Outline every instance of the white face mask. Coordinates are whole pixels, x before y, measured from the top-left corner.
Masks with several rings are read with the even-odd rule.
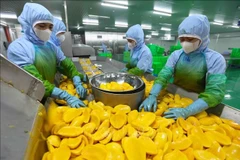
[[[63,34],[59,35],[57,35],[58,40],[62,43],[65,39],[65,35]]]
[[[136,45],[136,43],[134,42],[130,43],[129,41],[128,43],[128,47],[129,49],[133,49]]]
[[[52,31],[48,29],[44,30],[41,30],[34,27],[34,31],[38,38],[43,41],[45,42],[49,40],[50,36]]]
[[[191,43],[193,42],[188,42],[186,41],[182,42],[181,45],[185,53],[188,54],[198,49],[200,45],[200,40],[196,40],[198,41]]]

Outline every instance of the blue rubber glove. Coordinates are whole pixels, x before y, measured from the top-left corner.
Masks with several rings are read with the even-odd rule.
[[[190,116],[193,115],[194,115],[203,111],[207,109],[208,108],[209,108],[207,103],[203,100],[201,99],[196,100],[194,103],[193,103],[187,107],[185,108],[172,108],[168,110],[170,111],[165,112],[164,115],[165,118],[169,118],[176,119],[180,117],[183,117],[185,119]]]
[[[144,108],[144,111],[152,111],[156,112],[157,108],[157,97],[161,90],[162,86],[159,84],[154,84],[151,90],[150,95],[149,97],[145,99],[141,105],[140,104],[139,111],[143,110],[141,109]]]
[[[86,106],[81,100],[80,101],[77,97],[73,96],[72,96],[65,91],[62,90],[56,87],[55,86],[51,94],[51,97],[63,100],[65,100],[68,104],[70,106],[73,108],[87,107]]]
[[[128,68],[124,67],[126,68],[121,69],[120,72],[127,72],[128,70]]]
[[[81,83],[82,85],[81,80],[79,76],[74,76],[73,78],[73,82],[76,88],[76,90],[80,97],[81,98],[83,99],[86,98],[87,94],[87,90],[81,85]]]

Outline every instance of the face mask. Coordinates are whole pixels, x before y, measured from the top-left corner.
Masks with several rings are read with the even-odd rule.
[[[37,35],[39,39],[45,42],[49,40],[50,36],[52,31],[48,29],[44,30],[39,30],[41,29],[34,28],[35,34]]]
[[[133,49],[136,45],[136,43],[134,42],[132,43],[128,42],[128,47],[129,49]]]
[[[58,40],[62,43],[65,39],[65,35],[62,34],[57,36]]]
[[[191,43],[193,42],[189,42],[185,41],[181,43],[182,49],[183,47],[184,52],[188,54],[198,49],[200,45],[200,41],[198,39],[198,41]]]

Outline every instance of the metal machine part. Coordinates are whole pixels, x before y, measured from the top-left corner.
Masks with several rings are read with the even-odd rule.
[[[144,83],[140,77],[132,75],[126,73],[116,72],[107,72],[109,73],[105,73],[93,76],[90,80],[90,85],[94,88],[96,88],[102,91],[112,93],[122,93],[120,94],[128,93],[132,93],[139,89],[140,88],[144,85]],[[116,82],[120,84],[124,83],[124,82],[128,83],[132,86],[135,88],[133,90],[125,91],[114,91],[104,90],[99,88],[102,83],[109,83],[111,82]]]
[[[30,74],[14,64],[8,60],[2,55],[0,55],[0,59],[1,63],[0,62],[1,70],[1,80],[2,80],[9,84],[14,86],[17,89],[23,93],[24,93],[32,98],[36,100],[40,100],[43,98],[45,91],[45,89],[42,82]]]
[[[106,105],[112,106],[113,107],[119,104],[123,104],[128,105],[130,106],[132,110],[137,109],[138,109],[138,107],[141,103],[144,97],[145,91],[145,83],[144,85],[134,92],[132,93],[111,93],[100,90],[94,87],[92,89],[93,94],[95,99],[95,101],[100,101],[104,103]]]
[[[61,47],[62,50],[65,56],[70,58],[73,57],[72,45],[72,41],[71,32],[65,32],[64,36],[65,34],[65,40],[62,42]]]
[[[80,57],[89,56],[93,56],[95,55],[95,51],[91,46],[82,44],[74,44],[72,45],[73,57]]]

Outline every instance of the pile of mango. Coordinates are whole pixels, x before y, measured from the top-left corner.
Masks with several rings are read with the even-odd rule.
[[[128,83],[124,82],[125,83],[120,83],[112,81],[113,82],[105,83],[101,83],[99,87],[100,89],[114,91],[127,91],[132,90],[135,88]]]
[[[68,79],[64,76],[61,82],[60,83],[59,88],[65,91],[69,94],[78,98],[80,98],[80,97],[76,91],[75,87],[72,80]],[[59,104],[63,105],[67,105],[67,102],[63,100],[56,99],[56,102]],[[83,84],[83,87],[87,89],[87,93],[88,95],[91,91],[86,84]]]
[[[79,59],[79,63],[80,63],[82,68],[86,75],[87,73],[88,77],[91,77],[95,75],[100,74],[103,72],[99,70],[96,66],[92,64],[91,60],[88,58],[81,58]]]
[[[49,150],[43,156],[42,160],[188,160],[208,160],[212,159],[221,160],[223,159],[234,160],[240,159],[240,125],[231,120],[221,118],[213,114],[208,114],[204,111],[194,116],[190,116],[185,120],[179,117],[176,121],[172,119],[167,119],[161,116],[164,111],[172,107],[183,107],[193,102],[187,98],[182,98],[178,95],[167,94],[158,106],[158,111],[154,113],[134,110],[131,111],[130,107],[126,105],[118,105],[114,107],[106,106],[101,102],[90,101],[87,108],[70,108],[66,106],[59,107],[53,102],[50,104],[48,112],[48,121],[47,125],[50,130],[51,135],[45,139]]]

